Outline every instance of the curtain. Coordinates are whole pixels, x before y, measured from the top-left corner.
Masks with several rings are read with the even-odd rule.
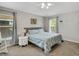
[[[17,33],[17,24],[16,17],[16,13],[14,11],[13,16],[13,21],[14,19],[13,28],[13,42],[14,44],[18,44],[18,40]]]

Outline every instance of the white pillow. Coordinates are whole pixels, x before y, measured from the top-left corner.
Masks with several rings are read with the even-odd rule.
[[[35,34],[39,33],[39,30],[29,30],[28,33],[31,34]]]

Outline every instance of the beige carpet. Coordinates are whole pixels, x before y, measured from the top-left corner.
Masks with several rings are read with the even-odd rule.
[[[54,46],[54,48],[53,46],[51,52],[50,50],[49,56],[79,56],[79,44],[71,42],[66,41],[62,43],[62,44]],[[13,46],[8,48],[9,51],[8,54],[0,54],[1,56],[5,56],[3,55],[8,56],[6,55],[11,56],[45,56],[45,54],[44,54],[42,49],[32,44],[29,44],[29,45],[25,47]]]

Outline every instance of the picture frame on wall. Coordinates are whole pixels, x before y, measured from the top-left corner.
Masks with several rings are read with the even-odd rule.
[[[37,19],[35,18],[31,18],[31,24],[37,24]]]

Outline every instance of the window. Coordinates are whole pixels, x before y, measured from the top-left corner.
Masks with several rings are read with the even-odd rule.
[[[58,32],[58,26],[57,21],[57,17],[53,17],[55,18],[50,18],[49,21],[49,31],[52,32]]]
[[[1,13],[0,14],[0,38],[12,37],[13,33],[13,13],[5,10],[0,10],[0,12],[3,12]]]

